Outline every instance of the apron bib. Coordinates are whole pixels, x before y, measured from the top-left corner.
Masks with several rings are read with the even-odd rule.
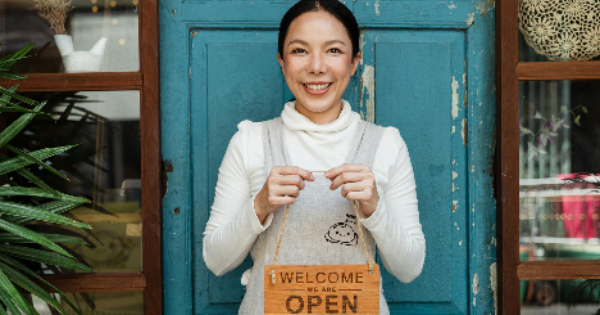
[[[359,233],[356,214],[352,203],[340,195],[340,187],[334,191],[329,190],[331,182],[319,173],[315,173],[315,182],[305,182],[305,186],[294,204],[290,205],[286,221],[285,233],[281,241],[277,259],[277,265],[361,265],[368,272],[364,248]],[[279,235],[282,228],[286,212],[286,206],[281,206],[273,215],[271,226],[258,236],[250,252],[254,262],[239,313],[241,315],[264,315],[263,297],[265,276],[263,271],[266,266],[273,263]],[[372,168],[373,159],[383,132],[383,128],[361,120],[357,127],[345,162],[367,164]],[[268,174],[274,166],[289,166],[290,159],[283,138],[283,123],[280,116],[275,119],[263,122],[263,140],[265,157],[264,174]],[[363,229],[366,250],[374,260],[375,254],[375,243],[369,230]],[[388,315],[389,311],[383,295],[379,276],[379,315]],[[353,301],[347,304],[347,314],[354,314],[350,306]],[[341,309],[343,302],[340,298],[337,309]],[[322,301],[323,306],[327,301]]]

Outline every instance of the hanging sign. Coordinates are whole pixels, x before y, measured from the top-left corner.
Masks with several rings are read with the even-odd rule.
[[[264,315],[299,314],[346,314],[379,315],[379,266],[374,263],[372,273],[370,273],[368,264],[359,265],[271,265],[265,266],[264,283]]]
[[[365,252],[367,263],[359,265],[277,265],[277,259],[286,222],[289,211],[289,205],[287,205],[281,230],[276,247],[273,264],[265,266],[264,273],[264,315],[313,314],[318,315],[341,314],[379,315],[379,287],[380,273],[379,266],[370,259],[364,239],[360,222],[357,222],[359,233]],[[358,209],[355,201],[353,201],[355,213],[358,218]]]

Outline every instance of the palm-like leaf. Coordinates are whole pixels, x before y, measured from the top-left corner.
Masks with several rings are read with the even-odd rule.
[[[89,203],[89,200],[85,198],[73,196],[66,194],[59,193],[58,195],[51,194],[44,190],[36,188],[23,187],[5,186],[0,186],[0,196],[25,196],[54,199],[79,203]]]
[[[37,296],[46,302],[51,305],[59,311],[64,314],[65,312],[61,306],[49,293],[44,290],[38,285],[28,278],[21,273],[16,271],[5,264],[0,262],[0,271],[4,271],[10,280],[18,284],[19,286]]]
[[[9,297],[14,303],[17,306],[24,311],[29,310],[27,304],[21,295],[5,273],[0,268],[0,287]],[[13,313],[13,311],[10,312]],[[20,313],[15,313],[18,314]]]
[[[8,292],[11,290],[11,285],[13,289],[14,287],[10,282],[9,280],[10,286],[6,285],[1,287],[0,290],[0,299],[3,305],[7,307],[8,311],[12,314],[20,314],[22,313],[19,309],[16,304],[21,300],[25,301],[24,300],[23,297],[19,295],[19,296],[12,297]],[[29,309],[25,306],[23,306],[25,310]]]
[[[71,302],[69,300],[65,294],[60,290],[56,287],[28,268],[14,259],[4,256],[0,255],[0,261],[4,262],[7,265],[9,265],[17,269],[44,284],[45,284],[57,292],[67,303],[77,314],[82,315],[81,311]]]
[[[69,257],[73,257],[69,253],[55,243],[49,240],[45,237],[38,233],[32,231],[20,225],[4,220],[0,219],[0,228],[24,238],[28,239],[43,246],[47,248],[55,251]]]
[[[35,113],[29,113],[23,115],[15,121],[9,126],[0,133],[0,147],[4,147],[4,145],[8,143],[19,132],[28,124],[29,124],[36,115]],[[44,102],[37,105],[34,109],[34,111],[40,111],[44,107],[46,103]],[[0,93],[2,89],[0,86]]]
[[[90,229],[91,227],[87,224],[74,220],[40,208],[13,202],[0,201],[0,213],[8,214],[14,216],[19,216],[24,217],[29,219],[40,220],[55,223],[57,224],[74,226],[79,228],[83,228]],[[1,218],[0,222],[3,221]]]
[[[41,104],[33,100],[6,89],[2,87],[0,87],[0,94],[2,94],[20,101],[28,105],[33,106],[37,106]]]
[[[12,53],[6,55],[0,58],[0,68],[5,69],[4,71],[6,71],[18,61],[27,57],[27,53],[35,46],[35,43],[31,43],[16,51]],[[6,78],[8,77],[4,77],[2,78]]]
[[[53,201],[43,204],[37,206],[37,208],[53,213],[58,214],[71,210],[80,206],[86,202],[79,201],[57,200],[58,201]],[[26,224],[31,222],[35,220],[30,218],[14,218],[9,221],[19,224]]]
[[[61,173],[57,170],[42,161],[42,159],[38,158],[33,154],[29,154],[19,149],[14,147],[11,145],[7,144],[5,147],[10,151],[18,155],[24,159],[34,163],[49,171],[62,178],[68,181],[70,181],[68,177]],[[65,147],[68,149],[74,146],[68,146],[70,147]],[[60,151],[62,152],[66,151],[65,149],[64,151]],[[57,154],[61,152],[56,153]]]
[[[70,258],[52,252],[20,246],[8,245],[0,244],[0,252],[4,253],[10,256],[23,259],[66,268],[92,272],[93,269]]]
[[[37,233],[39,235],[43,236],[48,239],[56,243],[74,243],[83,245],[92,249],[94,246],[81,240],[78,238],[70,236],[57,234]],[[33,241],[11,233],[0,233],[0,242],[3,242],[11,244],[24,243],[34,243]]]
[[[12,314],[38,314],[32,304],[23,297],[17,286],[45,301],[60,313],[65,315],[65,311],[55,298],[31,279],[32,278],[51,287],[80,315],[79,309],[68,300],[65,294],[50,284],[33,271],[18,261],[24,260],[62,268],[93,271],[90,267],[75,260],[71,254],[56,243],[77,243],[90,246],[76,237],[65,235],[39,233],[31,230],[23,225],[36,220],[88,229],[89,225],[61,215],[64,212],[90,202],[86,199],[59,192],[51,187],[26,168],[32,164],[66,180],[70,180],[44,160],[71,149],[74,145],[40,149],[32,152],[27,152],[9,143],[38,115],[52,115],[40,112],[47,102],[38,102],[17,94],[17,85],[10,87],[0,87],[0,113],[16,113],[21,115],[0,133],[0,149],[4,148],[6,152],[0,155],[0,176],[9,186],[0,186],[0,230],[5,230],[0,235],[0,308],[0,315],[7,314],[7,310]],[[35,44],[30,44],[15,52],[0,58],[0,78],[11,79],[23,79],[24,76],[8,73],[8,69],[19,60],[25,58]],[[40,188],[23,187],[18,185],[19,180],[11,180],[15,174],[26,180],[28,185],[35,185]],[[32,246],[41,246],[41,250]]]
[[[54,148],[48,148],[39,150],[32,152],[26,153],[22,151],[19,154],[19,156],[0,162],[0,174],[4,175],[5,174],[15,171],[31,164],[36,163],[45,164],[40,160],[45,159],[65,151],[76,146],[77,145],[69,145],[71,146],[66,146]],[[54,171],[59,172],[52,168]],[[1,139],[2,134],[0,134]]]
[[[44,190],[52,194],[57,196],[61,194],[45,183],[27,169],[22,168],[16,170],[15,173],[23,177]],[[0,161],[5,161],[9,160],[9,158],[2,154],[0,154]],[[10,184],[14,185],[13,183]]]

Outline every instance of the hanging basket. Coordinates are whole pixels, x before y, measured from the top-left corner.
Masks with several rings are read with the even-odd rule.
[[[600,1],[596,0],[520,0],[518,13],[519,23],[519,29],[522,33],[527,44],[533,48],[539,54],[545,55],[551,61],[585,61],[600,55]]]

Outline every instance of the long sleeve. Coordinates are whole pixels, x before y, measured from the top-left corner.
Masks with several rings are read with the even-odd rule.
[[[386,269],[399,280],[405,283],[413,281],[422,271],[425,255],[425,239],[419,219],[419,213],[417,204],[416,187],[412,166],[406,145],[396,128],[388,127],[385,135],[389,139],[382,139],[387,145],[380,145],[376,154],[376,163],[380,172],[388,171],[388,176],[379,176],[387,181],[385,188],[378,192],[380,196],[378,207],[369,218],[362,216],[359,220],[372,234],[376,242],[379,254]]]
[[[248,159],[257,147],[253,142],[262,140],[253,133],[249,132],[251,122],[245,121],[238,125],[238,131],[231,139],[219,170],[214,201],[204,233],[203,244],[203,256],[206,266],[215,274],[219,276],[224,274],[240,265],[248,254],[255,240],[271,223],[272,215],[267,216],[263,227],[256,214],[254,207],[254,196],[251,189],[251,175],[248,171]],[[257,148],[262,150],[262,145]]]

